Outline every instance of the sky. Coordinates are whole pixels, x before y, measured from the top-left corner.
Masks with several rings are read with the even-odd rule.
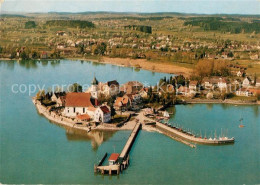
[[[210,14],[260,14],[260,0],[0,0],[1,5],[0,9],[1,13],[12,12],[24,13],[39,12],[75,12],[98,11],[126,12],[174,12],[187,13]]]

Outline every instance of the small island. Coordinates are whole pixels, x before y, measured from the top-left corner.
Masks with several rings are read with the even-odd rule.
[[[33,101],[39,113],[43,115],[52,122],[75,129],[84,130],[88,133],[94,130],[133,130],[137,123],[141,123],[143,129],[149,131],[156,131],[164,134],[191,147],[196,147],[193,143],[208,144],[219,144],[234,143],[234,138],[230,138],[226,135],[222,134],[218,137],[216,132],[214,136],[203,136],[174,123],[169,123],[170,114],[174,114],[174,106],[178,104],[199,103],[218,103],[241,104],[259,104],[259,81],[252,82],[248,77],[241,77],[241,84],[239,81],[231,82],[230,79],[219,77],[205,78],[201,81],[191,80],[181,75],[168,78],[163,78],[154,86],[146,86],[140,82],[136,81],[130,81],[122,85],[116,80],[104,82],[99,82],[95,76],[94,77],[89,88],[83,90],[81,85],[76,83],[70,86],[70,90],[66,92],[58,88],[52,92],[39,91],[33,99]],[[168,112],[168,108],[172,108],[172,112]],[[229,90],[236,88],[234,92]]]

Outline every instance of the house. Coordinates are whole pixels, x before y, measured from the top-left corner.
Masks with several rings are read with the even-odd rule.
[[[117,153],[112,153],[109,158],[108,161],[109,161],[109,165],[115,165],[120,155]]]
[[[56,107],[60,107],[65,106],[65,102],[66,96],[65,98],[66,94],[63,92],[59,92],[61,93],[53,93],[51,97],[51,101],[56,102]]]
[[[228,52],[222,52],[221,57],[221,58],[226,59],[228,58]]]
[[[257,54],[252,54],[254,55],[250,55],[250,59],[253,60],[258,60],[259,59],[259,55]]]
[[[245,76],[246,73],[245,70],[241,69],[243,70],[240,69],[236,74],[238,77],[242,77]]]
[[[251,79],[248,77],[247,77],[243,80],[242,85],[242,87],[249,87],[251,84]]]
[[[138,93],[134,94],[130,94],[126,96],[129,96],[130,100],[134,103],[138,103],[137,104],[141,102],[141,95]]]
[[[189,84],[189,89],[195,91],[197,90],[198,81],[190,81]]]
[[[47,59],[48,57],[48,56],[47,52],[43,51],[41,54],[41,59]]]
[[[64,31],[57,31],[56,34],[58,36],[65,36],[66,34],[66,32]]]
[[[125,93],[128,94],[135,94],[139,92],[143,87],[143,84],[137,81],[130,81],[124,84],[120,87],[120,91]]]
[[[113,96],[118,94],[119,92],[119,83],[115,80],[111,81],[109,81],[105,83],[101,83],[101,81],[98,85],[98,89],[100,92],[101,93],[107,96]]]
[[[203,78],[202,82],[202,86],[206,89],[211,89],[215,87],[216,86],[217,86],[219,79],[215,77],[211,78],[204,77],[206,78]]]
[[[91,101],[91,94],[89,93],[79,93],[73,92],[71,93],[67,93],[66,98],[65,104],[65,108],[63,113],[65,116],[74,117],[80,114],[86,114],[89,107],[94,107]]]
[[[202,82],[202,86],[206,89],[211,89],[213,86],[213,84],[212,84],[210,79],[208,78],[203,78]]]
[[[177,94],[181,95],[188,96],[190,92],[190,89],[188,87],[184,86],[180,86],[177,90]]]
[[[57,43],[57,49],[63,49],[67,46],[63,43],[59,43],[58,45]]]
[[[148,94],[149,88],[145,87],[143,88],[139,91],[139,95],[143,98],[147,98],[148,96]]]
[[[220,90],[227,89],[227,83],[225,79],[221,78],[219,78],[217,86],[218,86]]]
[[[208,59],[216,59],[216,55],[214,54],[209,54],[207,55]]]
[[[124,97],[117,97],[115,101],[114,106],[116,110],[129,110],[131,107],[132,103],[130,98],[126,95],[122,96]]]
[[[248,92],[252,94],[250,95],[258,96],[256,95],[260,95],[260,89],[258,88],[248,88]]]
[[[237,90],[236,93],[237,96],[250,96],[253,94],[251,93],[246,89],[248,88],[241,88]]]
[[[87,114],[83,114],[81,115],[77,115],[76,118],[78,121],[90,121],[91,119],[91,117]]]
[[[105,106],[101,106],[97,108],[96,107],[94,119],[96,122],[100,122],[107,123],[111,121],[111,113],[109,108],[107,107],[109,106],[107,106],[103,105]]]

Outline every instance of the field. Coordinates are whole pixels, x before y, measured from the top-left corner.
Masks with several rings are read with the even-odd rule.
[[[231,16],[221,15],[216,16],[194,15],[167,13],[161,14],[157,13],[153,14],[105,13],[58,13],[36,14],[25,14],[21,16],[15,15],[1,15],[0,24],[0,58],[14,58],[21,57],[15,53],[26,51],[25,58],[41,58],[41,52],[47,52],[49,58],[95,58],[99,59],[103,57],[140,59],[144,59],[154,64],[162,63],[186,68],[193,69],[200,59],[208,60],[212,54],[221,59],[228,59],[230,63],[246,67],[248,74],[260,76],[259,58],[260,52],[260,47],[259,42],[260,38],[259,27],[259,16],[247,16],[235,15]],[[205,30],[205,27],[188,24],[185,22],[192,20],[206,21],[211,20],[220,20],[217,24],[229,22],[240,28],[237,33],[229,32],[221,30]],[[247,27],[240,29],[241,25],[246,25]],[[237,30],[236,27],[229,29]]]

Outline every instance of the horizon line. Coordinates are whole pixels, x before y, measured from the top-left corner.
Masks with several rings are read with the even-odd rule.
[[[62,14],[60,13],[67,14],[74,14],[93,13],[102,13],[121,14],[175,14],[194,15],[243,15],[256,16],[260,16],[260,12],[259,14],[238,13],[196,13],[178,12],[159,11],[157,12],[146,12],[128,11],[81,11],[77,12],[61,11],[46,11],[28,12],[10,11],[0,11],[0,15],[5,14],[11,14],[9,15],[18,14],[49,14],[53,13]]]

